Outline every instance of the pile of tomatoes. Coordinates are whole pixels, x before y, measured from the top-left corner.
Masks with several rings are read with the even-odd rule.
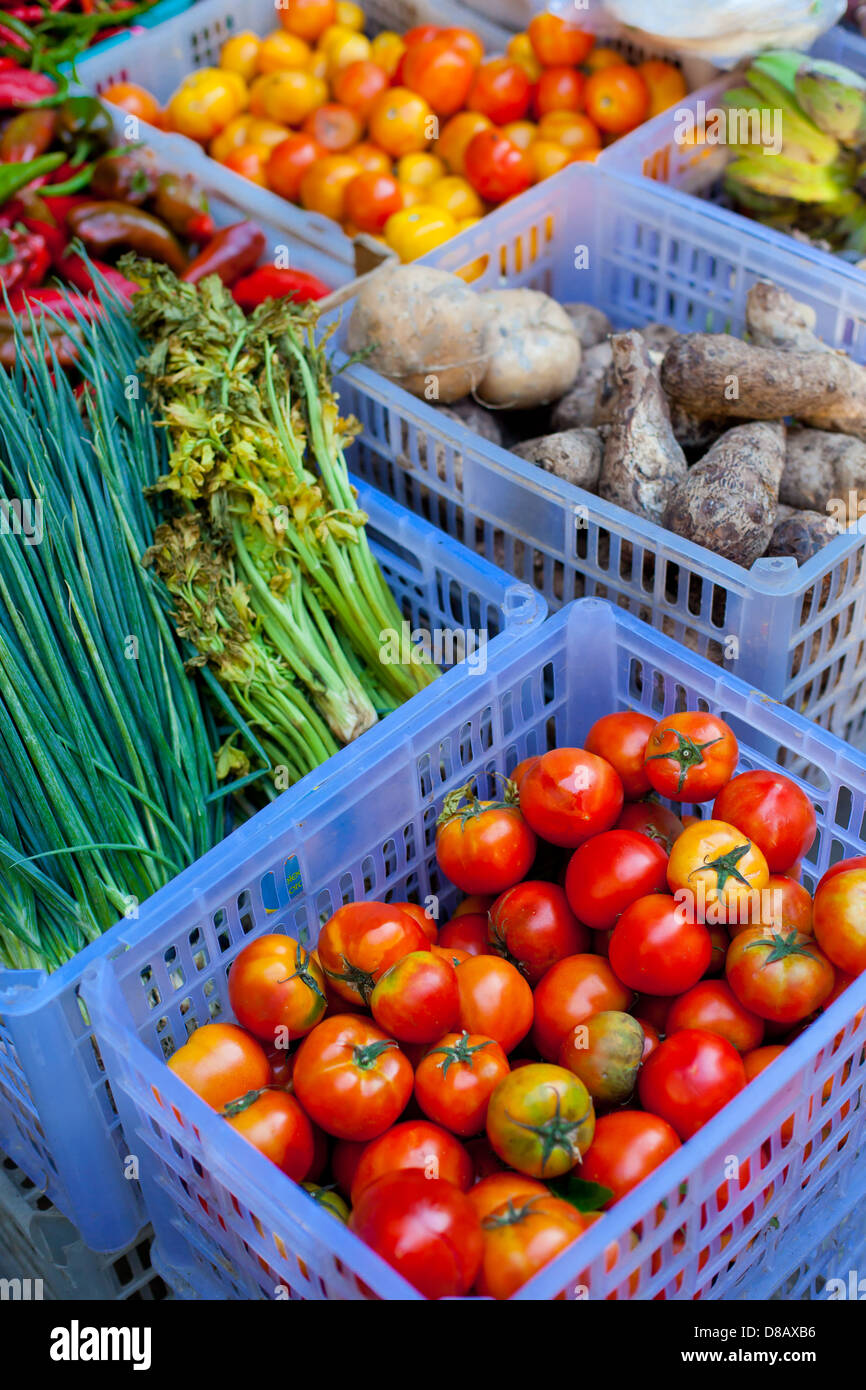
[[[479,800],[469,785],[446,797],[436,832],[436,855],[441,872],[465,895],[447,924],[437,925],[435,903],[348,902],[322,926],[315,952],[286,935],[265,934],[242,948],[229,974],[229,998],[237,1024],[213,1023],[197,1030],[168,1064],[233,1126],[428,1297],[480,1295],[508,1298],[679,1148],[780,1055],[786,1045],[866,967],[866,857],[835,864],[819,882],[814,899],[800,881],[800,862],[817,834],[814,806],[796,783],[776,771],[736,771],[740,751],[728,724],[699,710],[655,719],[637,712],[610,713],[594,723],[583,748],[557,748],[519,763],[495,800]],[[716,1195],[719,1211],[749,1182],[749,1162],[742,1162],[739,1179],[724,1179]],[[792,1140],[793,1120],[783,1128],[782,1144]]]
[[[603,146],[685,96],[687,88],[677,67],[655,60],[632,66],[579,26],[553,14],[541,14],[510,41],[504,57],[486,57],[481,39],[469,28],[424,24],[401,35],[389,30],[367,39],[362,8],[348,0],[287,0],[276,8],[281,27],[261,39],[249,30],[233,35],[222,48],[219,67],[198,69],[187,77],[162,112],[151,95],[127,83],[104,91],[104,97],[147,119],[199,141],[220,163],[293,202],[334,219],[351,235],[360,231],[383,239],[404,261],[417,258],[476,221],[489,209],[576,160],[594,160]]]

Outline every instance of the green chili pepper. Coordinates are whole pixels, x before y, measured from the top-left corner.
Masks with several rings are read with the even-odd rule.
[[[34,180],[53,171],[65,162],[65,157],[61,151],[43,155],[35,159],[17,164],[0,166],[0,204],[6,201]]]

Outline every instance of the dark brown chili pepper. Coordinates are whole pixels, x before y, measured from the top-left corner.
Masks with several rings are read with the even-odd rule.
[[[132,250],[140,255],[166,264],[179,275],[186,269],[187,259],[179,242],[164,223],[142,209],[119,202],[94,202],[83,203],[68,214],[67,225],[72,236],[78,236],[89,251],[100,257],[110,250],[120,247]]]
[[[95,197],[135,205],[142,205],[156,191],[159,175],[151,156],[143,149],[121,154],[110,152],[97,160],[89,187]]]
[[[213,222],[208,216],[208,199],[193,177],[171,173],[163,173],[158,177],[153,205],[155,213],[166,222],[177,235],[203,241],[208,240],[213,233]]]
[[[249,221],[243,221],[229,226],[218,231],[191,263],[181,278],[189,283],[196,283],[207,275],[216,274],[229,287],[238,279],[256,266],[265,249],[265,236],[257,225]]]
[[[0,161],[7,163],[22,163],[33,159],[47,151],[51,144],[56,126],[56,112],[49,108],[38,108],[18,113],[6,126],[0,139]]]

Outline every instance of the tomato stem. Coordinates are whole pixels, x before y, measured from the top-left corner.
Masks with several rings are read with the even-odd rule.
[[[762,969],[778,961],[792,956],[801,955],[816,961],[820,959],[809,949],[810,941],[804,941],[796,930],[792,930],[786,938],[781,932],[773,932],[771,936],[753,941],[746,945],[745,950],[760,949],[768,949],[770,953],[762,965]]]
[[[351,988],[355,990],[365,1004],[369,1004],[375,983],[373,975],[362,970],[348,961],[344,954],[340,957],[345,968],[344,974],[326,969],[326,973],[330,979],[348,984]]]
[[[359,1045],[353,1048],[353,1063],[362,1070],[372,1070],[376,1062],[383,1052],[390,1048],[397,1048],[397,1042],[391,1038],[384,1040],[377,1040],[363,1046]]]
[[[542,1176],[549,1159],[556,1149],[561,1149],[578,1162],[582,1162],[582,1154],[579,1147],[574,1141],[574,1137],[586,1122],[591,1112],[591,1106],[577,1121],[568,1121],[561,1116],[561,1098],[557,1091],[555,1103],[555,1114],[548,1120],[536,1126],[518,1120],[506,1112],[508,1119],[516,1126],[538,1136],[542,1143],[542,1155],[541,1168]]]
[[[668,752],[648,756],[644,761],[663,760],[670,760],[677,763],[680,770],[677,791],[681,792],[688,773],[692,768],[702,765],[705,761],[703,755],[704,750],[723,740],[723,735],[702,744],[696,743],[677,729],[666,729],[665,733],[671,733],[677,740],[677,748]]]
[[[427,1055],[442,1054],[444,1059],[441,1064],[442,1076],[446,1077],[449,1067],[454,1063],[461,1063],[467,1065],[471,1070],[473,1066],[474,1054],[480,1050],[492,1044],[493,1039],[487,1039],[480,1043],[470,1046],[468,1042],[469,1034],[465,1029],[457,1042],[447,1047],[441,1047],[433,1048]]]
[[[494,800],[480,801],[474,789],[474,779],[462,787],[446,795],[443,802],[443,808],[436,825],[441,827],[459,815],[463,824],[489,810],[500,809],[519,809],[519,793],[515,783],[501,774],[497,773],[493,775],[503,778],[505,786],[502,800]]]
[[[749,880],[737,867],[738,862],[751,848],[751,842],[748,841],[735,847],[714,860],[707,860],[689,873],[689,879],[696,873],[701,872],[706,869],[715,870],[717,877],[717,888],[719,892],[723,890],[729,878],[733,878],[738,882],[748,887],[752,886]]]

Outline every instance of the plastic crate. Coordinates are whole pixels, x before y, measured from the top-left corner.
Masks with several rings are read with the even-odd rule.
[[[135,36],[143,30],[154,28],[184,12],[194,4],[197,0],[159,0],[150,10],[136,18],[134,24],[130,25],[127,32],[112,36],[93,45],[85,51],[89,57],[102,54],[118,43]],[[63,64],[61,70],[72,71],[74,64]]]
[[[779,742],[797,752],[818,818],[818,836],[805,868],[810,881],[838,857],[862,852],[866,806],[866,761],[832,737],[602,601],[584,600],[564,610],[492,660],[482,679],[456,681],[393,738],[384,729],[361,750],[351,776],[329,776],[268,823],[267,836],[232,842],[177,880],[133,948],[87,972],[83,987],[128,1138],[141,1164],[142,1185],[163,1264],[200,1297],[418,1298],[408,1284],[232,1131],[163,1064],[195,1026],[229,1015],[226,970],[243,943],[266,930],[316,933],[340,903],[354,899],[438,896],[447,912],[457,896],[440,878],[435,861],[435,822],[446,794],[475,777],[482,793],[521,759],[555,745],[580,745],[594,720],[611,709],[634,708],[660,715],[697,704],[729,719],[741,740],[741,769],[774,765],[755,745]],[[787,1250],[787,1232],[803,1211],[826,1233],[845,1215],[865,1171],[854,1160],[866,1143],[859,1088],[866,1075],[865,975],[712,1122],[518,1294],[521,1299],[549,1298],[585,1285],[590,1297],[655,1297],[763,1297],[777,1288],[801,1255]],[[750,1163],[750,1180],[718,1211],[713,1201],[731,1155]],[[297,897],[282,891],[277,916],[264,912],[270,877],[282,884],[287,861],[301,878]],[[793,1137],[783,1149],[780,1129],[793,1116]],[[616,1265],[604,1265],[612,1241],[620,1244]]]
[[[814,1234],[818,1237],[808,1254],[788,1276],[772,1297],[782,1300],[838,1301],[856,1297],[862,1298],[860,1280],[866,1276],[866,1219],[861,1205],[856,1205],[829,1235],[819,1229]],[[854,1292],[852,1292],[852,1272],[854,1276]]]
[[[581,595],[607,598],[845,738],[860,738],[866,699],[864,535],[849,530],[799,568],[793,558],[760,558],[749,571],[558,478],[481,438],[361,365],[345,373],[344,400],[364,426],[351,458],[354,470],[542,592],[552,608]],[[743,332],[746,292],[758,279],[773,279],[816,310],[821,337],[866,362],[866,281],[823,259],[817,265],[788,242],[681,195],[592,166],[573,166],[507,205],[426,258],[424,262],[476,276],[475,287],[532,286],[566,300],[590,301],[607,312],[618,329],[659,320],[680,329]],[[337,342],[342,340],[351,305],[344,306]]]
[[[203,0],[154,34],[137,35],[131,48],[113,45],[109,51],[86,56],[77,65],[78,80],[89,91],[99,93],[112,82],[130,80],[144,86],[162,102],[166,102],[184,77],[196,68],[216,64],[224,41],[236,30],[247,29],[263,35],[278,26],[274,0],[246,0],[240,11],[230,0]],[[337,223],[321,214],[308,212],[216,163],[194,142],[178,135],[167,135],[142,122],[148,143],[158,152],[166,141],[183,145],[192,166],[211,187],[242,203],[251,217],[285,225],[299,241],[311,244],[345,267],[346,279],[354,276],[354,244]],[[469,21],[490,52],[502,51],[509,36],[508,31],[467,11],[453,0],[365,0],[366,33],[392,27],[402,31],[422,22],[461,25]]]
[[[120,923],[49,977],[39,971],[0,970],[0,1145],[80,1231],[91,1248],[113,1251],[129,1243],[145,1220],[137,1183],[125,1179],[120,1161],[127,1151],[92,1029],[77,994],[84,967],[138,939],[173,899],[171,884],[142,907],[140,920]],[[541,598],[368,486],[359,483],[359,502],[369,517],[368,534],[374,554],[411,627],[434,631],[488,633],[490,645],[475,651],[469,667],[455,668],[440,679],[447,687],[467,669],[479,669],[499,645],[511,645],[544,619],[546,606]],[[211,864],[266,835],[273,816],[279,817],[326,774],[320,768],[239,829],[206,860]],[[418,718],[439,687],[437,681],[325,764],[348,774],[371,732],[387,729],[398,742],[402,725],[417,711]],[[443,665],[461,650],[443,635]]]
[[[866,75],[866,38],[853,28],[840,23],[829,30],[814,44],[810,52],[814,56],[848,66],[862,75]]]
[[[86,1247],[75,1228],[9,1158],[0,1158],[0,1281],[4,1290],[3,1297],[28,1300],[153,1301],[168,1297],[168,1288],[151,1261],[152,1232],[145,1228],[127,1249],[110,1256],[97,1254]]]

